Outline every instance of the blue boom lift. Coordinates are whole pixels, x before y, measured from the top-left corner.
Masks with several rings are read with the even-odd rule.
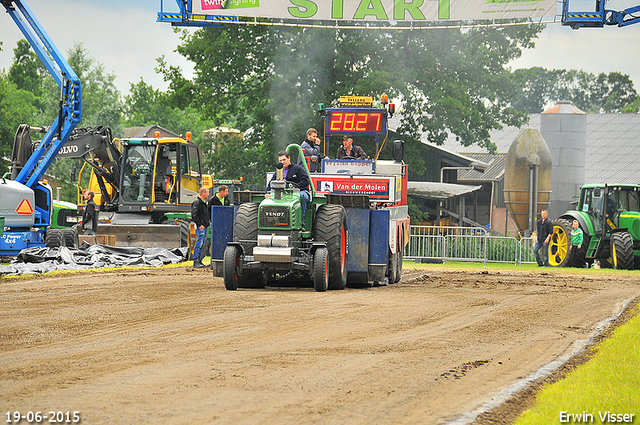
[[[564,0],[562,12],[562,24],[570,27],[576,29],[583,27],[601,28],[607,25],[616,25],[621,27],[640,22],[640,6],[635,6],[619,11],[606,9],[606,0],[595,0],[595,10],[588,11],[580,10],[574,10],[571,4],[574,0]],[[576,0],[581,7],[585,1]]]
[[[16,255],[23,249],[36,246],[44,246],[52,215],[52,191],[50,186],[42,180],[44,174],[81,119],[82,100],[80,80],[58,50],[24,1],[20,0],[0,0],[9,15],[14,21],[39,57],[60,88],[61,94],[58,116],[49,128],[37,147],[24,163],[12,163],[12,180],[4,177],[0,180],[0,215],[5,217],[5,230],[0,242],[0,255]]]

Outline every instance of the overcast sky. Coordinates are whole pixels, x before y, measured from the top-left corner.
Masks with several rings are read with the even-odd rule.
[[[190,64],[174,51],[180,40],[169,24],[156,22],[157,13],[160,9],[160,0],[111,0],[107,1],[87,0],[25,0],[60,51],[65,55],[75,41],[81,41],[94,59],[103,64],[106,71],[117,75],[116,84],[123,95],[129,92],[130,83],[143,79],[154,87],[164,90],[167,85],[162,81],[162,77],[154,72],[157,57],[164,55],[170,65],[179,66],[183,69],[185,76],[190,77],[192,73]],[[556,23],[548,25],[536,42],[536,48],[524,51],[523,56],[511,64],[513,68],[526,68],[538,66],[550,69],[579,69],[596,74],[618,72],[629,75],[640,92],[640,23],[621,28],[613,26],[597,29],[587,29],[573,30]],[[0,39],[3,43],[0,55],[0,69],[8,70],[13,60],[13,50],[18,39],[23,38],[22,33],[1,7],[0,28]],[[607,8],[618,10],[634,5],[640,4],[640,0],[609,0]],[[164,0],[165,11],[176,11],[175,1]]]

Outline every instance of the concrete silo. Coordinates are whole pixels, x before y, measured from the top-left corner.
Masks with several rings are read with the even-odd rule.
[[[587,116],[585,112],[576,107],[571,101],[560,101],[559,103],[545,111],[541,115],[540,131],[550,150],[552,161],[552,173],[553,177],[551,185],[552,193],[548,210],[550,219],[554,219],[561,215],[568,210],[573,209],[571,202],[576,200],[585,179],[586,137]]]

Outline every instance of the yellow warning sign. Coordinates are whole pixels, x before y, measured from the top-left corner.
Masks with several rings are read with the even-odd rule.
[[[371,107],[373,102],[373,97],[367,96],[340,96],[339,100],[341,107],[348,106],[352,106]]]
[[[19,205],[16,210],[17,214],[29,215],[33,213],[33,208],[28,200],[27,198],[23,199]]]

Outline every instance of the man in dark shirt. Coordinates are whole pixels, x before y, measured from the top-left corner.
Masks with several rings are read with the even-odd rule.
[[[534,252],[538,266],[539,267],[549,267],[548,257],[549,255],[549,243],[553,233],[553,225],[549,219],[547,210],[541,210],[541,218],[536,222],[537,238],[534,248]],[[542,250],[542,257],[540,254],[540,250]]]
[[[340,147],[337,152],[336,159],[342,159],[345,157],[349,157],[357,159],[367,159],[368,157],[364,150],[360,147],[356,145],[353,145],[353,138],[349,135],[343,135],[343,143]]]
[[[303,225],[304,225],[304,219],[307,205],[311,198],[309,190],[309,177],[306,171],[303,167],[291,162],[290,154],[285,151],[280,151],[278,154],[278,159],[283,165],[284,180],[291,183],[300,190],[301,209]],[[267,187],[267,192],[265,197],[269,197],[269,193],[271,189],[271,182],[275,180],[277,174],[276,172],[270,181]]]
[[[95,236],[97,231],[98,211],[97,206],[93,199],[95,195],[93,191],[88,189],[83,192],[83,199],[87,202],[83,212],[82,223],[82,227],[84,231],[84,235],[88,235]]]
[[[201,261],[201,256],[207,229],[210,224],[210,218],[209,209],[206,200],[209,196],[209,190],[206,186],[199,189],[199,197],[192,203],[191,210],[191,217],[196,226],[195,232],[196,236],[196,240],[193,255],[195,268],[202,268],[206,266]]]
[[[301,147],[303,150],[305,157],[312,157],[310,162],[309,171],[314,172],[318,170],[319,163],[324,156],[321,151],[320,144],[321,146],[321,139],[318,137],[317,132],[314,128],[308,128],[306,135],[306,139],[302,142]]]
[[[224,206],[229,206],[230,204],[228,197],[229,189],[227,185],[222,185],[218,188],[218,192],[213,196],[211,198],[208,203],[210,209],[213,205]]]

